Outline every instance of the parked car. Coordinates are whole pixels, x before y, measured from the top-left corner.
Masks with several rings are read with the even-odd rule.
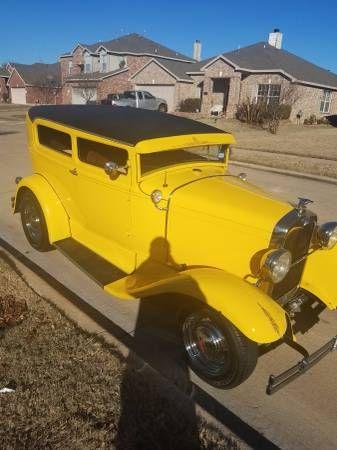
[[[158,111],[163,112],[167,112],[168,108],[166,100],[159,98],[154,97],[152,94],[146,91],[134,90],[126,91],[122,94],[109,94],[107,97],[107,103],[118,106],[128,106],[132,107]]]
[[[43,251],[56,247],[73,260],[110,294],[128,300],[166,293],[181,301],[181,334],[188,361],[195,372],[212,385],[226,389],[235,387],[245,381],[256,367],[260,346],[273,348],[274,343],[286,342],[306,356],[295,366],[269,381],[267,392],[272,393],[301,374],[328,353],[337,348],[337,336],[310,356],[295,340],[294,327],[304,313],[307,318],[326,307],[332,310],[337,309],[337,222],[331,222],[319,225],[315,214],[308,209],[309,200],[300,199],[296,206],[286,202],[247,182],[244,176],[233,176],[228,169],[229,146],[235,142],[232,135],[208,125],[171,115],[125,107],[60,105],[32,107],[27,114],[28,145],[32,160],[33,174],[17,180],[17,191],[13,203],[14,212],[20,212],[24,232],[29,242],[36,250]]]
[[[108,94],[106,98],[101,101],[101,104],[108,104],[110,105],[116,103],[114,102],[119,100],[123,97],[123,93],[110,93],[112,94]]]

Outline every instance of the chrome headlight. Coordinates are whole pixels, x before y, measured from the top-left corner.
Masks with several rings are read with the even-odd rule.
[[[276,250],[271,250],[266,253],[263,258],[261,262],[261,277],[266,281],[270,281],[274,283],[279,283],[285,278],[289,271],[291,267],[292,262],[292,258],[291,254],[288,250],[282,249]]]
[[[337,244],[337,222],[329,222],[322,225],[318,228],[318,239],[319,243],[322,248],[331,249]]]
[[[162,200],[163,196],[161,191],[156,189],[157,190],[154,190],[151,194],[151,198],[154,204],[157,204]]]

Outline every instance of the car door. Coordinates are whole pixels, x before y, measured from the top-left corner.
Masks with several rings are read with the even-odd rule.
[[[34,128],[36,147],[36,151],[32,152],[32,159],[34,172],[43,176],[53,188],[63,205],[70,219],[76,219],[78,215],[77,205],[74,201],[73,195],[75,186],[73,177],[70,171],[72,170],[75,164],[72,137],[69,131],[60,125],[52,123],[42,119],[37,119],[34,124]]]
[[[131,247],[130,237],[131,223],[130,192],[131,188],[131,171],[127,169],[125,174],[120,174],[112,179],[105,171],[104,166],[106,162],[114,162],[119,166],[128,166],[128,150],[119,147],[78,136],[76,140],[77,157],[75,170],[76,186],[76,200],[79,211],[80,220],[71,226],[74,238],[124,271],[131,272],[135,266],[135,254]]]
[[[155,97],[153,95],[146,91],[143,91],[144,103],[144,108],[151,110],[153,110],[157,109],[157,105]]]

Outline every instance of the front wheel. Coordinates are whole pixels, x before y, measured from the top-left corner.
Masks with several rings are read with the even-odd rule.
[[[185,318],[182,329],[183,339],[184,345],[190,365],[193,370],[198,376],[214,386],[224,389],[229,389],[239,385],[245,381],[252,373],[256,367],[258,354],[258,345],[246,337],[229,321],[214,311],[207,308],[201,308],[200,310],[190,314]]]
[[[167,112],[167,105],[163,103],[159,105],[158,110],[160,112],[165,112],[163,113]]]
[[[45,219],[40,205],[36,197],[29,189],[24,191],[20,200],[20,210],[23,229],[27,239],[32,247],[39,251],[47,251],[52,248],[49,242],[47,227]]]

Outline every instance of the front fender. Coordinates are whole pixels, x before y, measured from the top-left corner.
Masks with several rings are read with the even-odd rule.
[[[301,283],[301,287],[312,293],[328,306],[328,308],[332,310],[337,308],[337,245],[332,250],[318,250],[311,254],[307,259]]]
[[[46,222],[49,238],[49,242],[52,243],[70,236],[70,229],[68,216],[60,200],[51,186],[46,180],[45,178],[37,174],[36,174],[22,178],[18,185],[14,203],[14,213],[19,212],[21,196],[25,189],[28,189],[34,193],[42,209]]]
[[[218,311],[229,320],[248,338],[258,343],[263,344],[277,341],[286,333],[287,323],[285,311],[273,300],[260,290],[247,282],[229,273],[214,268],[199,268],[186,270],[182,272],[178,272],[165,266],[150,264],[131,275],[105,287],[105,290],[120,297],[129,298],[134,298],[167,293],[174,293],[188,295],[210,305],[214,310]]]

